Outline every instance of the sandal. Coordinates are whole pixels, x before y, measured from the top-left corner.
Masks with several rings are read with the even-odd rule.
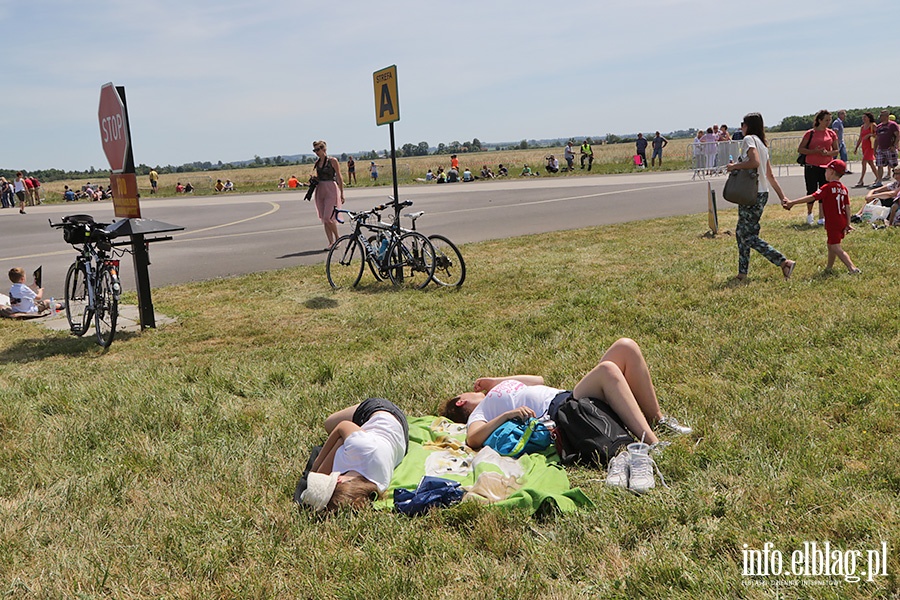
[[[796,264],[795,261],[786,260],[781,266],[784,276],[785,280],[791,279],[790,278]]]

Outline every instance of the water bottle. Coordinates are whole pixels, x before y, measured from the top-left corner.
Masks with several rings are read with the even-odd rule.
[[[542,425],[550,432],[551,438],[555,440],[556,436],[556,429],[557,429],[555,421],[550,418],[549,414],[543,414],[537,421]]]
[[[381,242],[380,246],[378,250],[378,259],[381,260],[387,251],[389,242],[387,236],[381,236]]]
[[[733,159],[733,155],[730,154],[729,157],[729,164],[733,164],[734,160]]]
[[[57,309],[57,305],[55,301],[55,298],[51,297],[50,300],[49,308],[52,314],[56,314],[58,313]]]

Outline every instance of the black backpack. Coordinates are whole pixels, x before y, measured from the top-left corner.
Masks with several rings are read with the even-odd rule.
[[[560,405],[555,420],[557,427],[557,451],[563,464],[579,463],[606,466],[608,462],[624,446],[635,441],[620,419],[604,401],[588,398],[577,399],[570,398]]]

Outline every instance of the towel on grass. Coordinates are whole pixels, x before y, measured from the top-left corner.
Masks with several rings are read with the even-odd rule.
[[[410,438],[409,451],[395,471],[384,498],[375,503],[376,509],[393,509],[393,490],[398,488],[415,489],[425,475],[443,477],[456,481],[470,491],[465,498],[499,506],[524,508],[532,513],[557,507],[561,512],[569,512],[583,506],[592,506],[591,502],[579,488],[572,489],[565,471],[560,464],[552,446],[543,453],[525,455],[517,459],[501,456],[489,447],[476,452],[465,446],[465,427],[440,417],[426,416],[409,419]]]

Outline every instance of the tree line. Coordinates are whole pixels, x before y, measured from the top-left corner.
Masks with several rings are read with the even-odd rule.
[[[866,108],[854,109],[846,109],[847,117],[843,123],[845,127],[860,127],[863,123],[863,115],[866,111],[872,113],[877,124],[881,111],[886,109],[891,114],[900,115],[900,107],[889,107]],[[812,128],[814,124],[815,113],[806,115],[785,117],[777,126],[772,127],[773,131],[781,132],[800,131],[806,130]],[[832,117],[836,118],[838,110],[832,110]]]

